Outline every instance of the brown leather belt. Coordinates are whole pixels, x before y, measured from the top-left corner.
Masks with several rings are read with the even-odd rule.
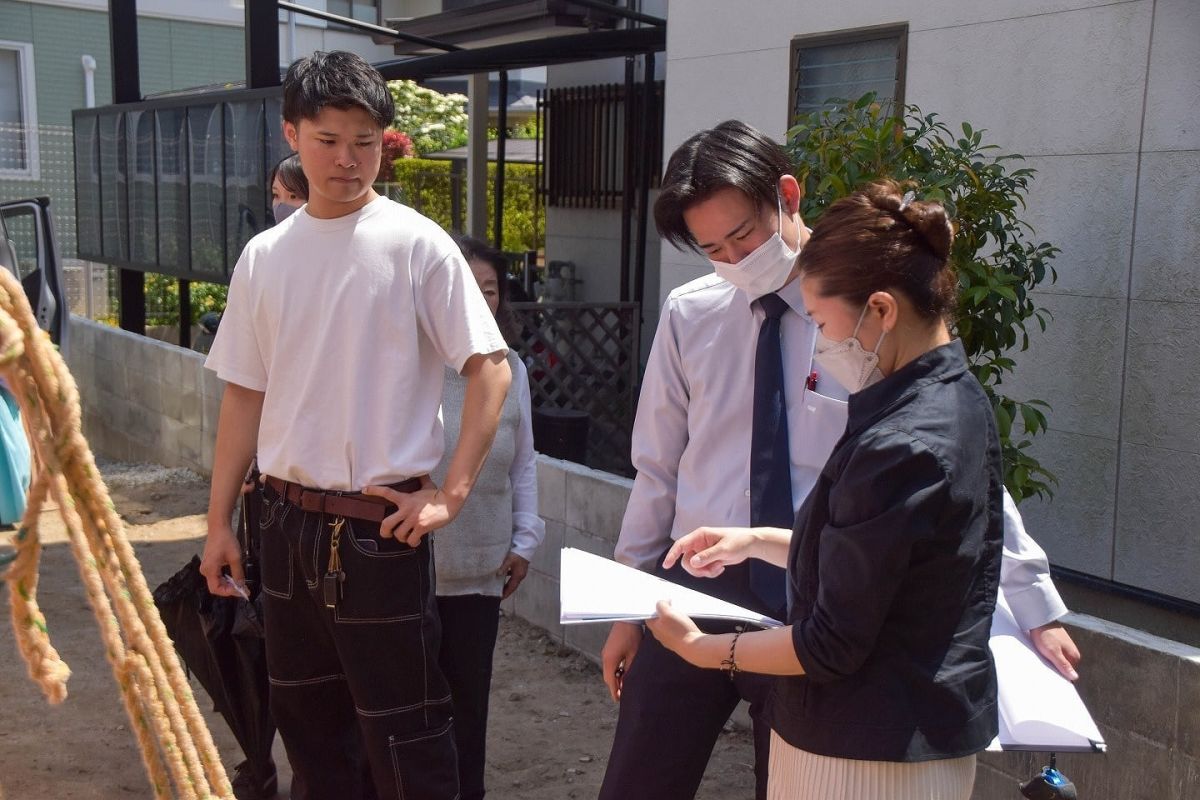
[[[395,505],[381,497],[356,493],[346,493],[306,488],[298,484],[267,475],[263,477],[265,484],[286,501],[306,512],[313,512],[378,522],[397,510]],[[393,489],[403,493],[413,493],[421,488],[422,482],[418,477],[388,486]]]

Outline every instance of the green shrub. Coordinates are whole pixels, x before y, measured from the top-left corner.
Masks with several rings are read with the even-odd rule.
[[[918,197],[944,203],[957,229],[950,257],[959,275],[960,291],[956,333],[962,339],[974,373],[984,387],[994,407],[1003,449],[1006,485],[1016,501],[1051,494],[1050,485],[1058,480],[1027,452],[1031,437],[1046,431],[1045,401],[1012,399],[1001,392],[1004,375],[1014,372],[1015,363],[1008,353],[1029,348],[1029,320],[1044,332],[1049,313],[1037,305],[1030,291],[1057,276],[1050,263],[1059,250],[1047,242],[1033,242],[1034,229],[1020,217],[1034,169],[1008,167],[1024,159],[1018,154],[997,154],[998,145],[983,143],[983,133],[964,122],[958,135],[931,113],[909,104],[898,114],[870,94],[853,101],[831,101],[834,106],[808,115],[788,133],[788,146],[805,191],[802,213],[807,224],[813,224],[829,204],[867,182],[884,177],[916,182]]]
[[[406,134],[411,140],[418,155],[446,150],[466,145],[468,136],[468,119],[465,109],[467,97],[460,94],[443,94],[435,90],[420,86],[410,80],[398,80],[387,83],[395,105],[395,117],[391,127]]]
[[[452,218],[454,191],[458,192],[464,216],[467,202],[465,170],[459,179],[452,175],[452,161],[415,158],[404,158],[393,161],[394,176],[398,190],[392,193],[393,198],[410,206],[435,221],[447,230],[460,230],[463,222]],[[544,243],[544,234],[539,221],[543,219],[540,194],[536,191],[534,164],[508,163],[505,167],[504,203],[502,250],[515,252],[540,249]],[[488,205],[488,240],[493,239],[496,164],[489,162],[487,187]]]
[[[180,313],[178,283],[177,277],[156,273],[145,273],[146,325],[151,326],[175,326],[179,324]],[[194,281],[189,284],[191,301],[191,323],[195,324],[203,314],[210,311],[223,312],[226,302],[228,287],[221,284]]]

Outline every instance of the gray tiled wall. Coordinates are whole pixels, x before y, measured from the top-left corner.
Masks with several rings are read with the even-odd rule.
[[[212,468],[212,452],[223,384],[211,373],[203,369],[203,355],[77,317],[73,317],[68,362],[79,386],[83,412],[84,430],[96,454],[119,460],[155,463],[175,467],[186,467],[207,475]]]

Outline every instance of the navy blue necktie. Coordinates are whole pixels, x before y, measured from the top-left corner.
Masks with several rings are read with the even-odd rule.
[[[781,318],[790,306],[776,294],[770,293],[757,300],[765,315],[759,330],[755,361],[751,457],[750,461],[751,523],[753,527],[776,527],[793,529],[795,518],[791,485],[789,440],[781,339]],[[750,587],[754,595],[764,603],[768,612],[782,620],[786,608],[785,575],[783,570],[757,559],[750,559]]]

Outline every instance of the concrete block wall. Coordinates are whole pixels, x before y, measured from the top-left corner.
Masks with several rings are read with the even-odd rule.
[[[1066,620],[1072,636],[1084,654],[1078,686],[1081,695],[1096,720],[1108,746],[1108,754],[1059,754],[1057,767],[1075,783],[1080,798],[1119,798],[1123,800],[1192,800],[1200,795],[1200,678],[1200,650],[1090,616],[1072,614]],[[974,800],[1004,800],[1019,796],[1014,784],[1027,780],[1046,763],[1046,753],[983,754],[977,772]]]
[[[73,317],[68,363],[77,382],[82,404],[84,431],[96,455],[124,461],[155,463],[173,467],[185,467],[202,474],[210,474],[223,383],[203,367],[204,355],[77,317]]]
[[[507,610],[545,629],[557,640],[580,651],[597,662],[608,631],[608,625],[578,625],[564,626],[559,623],[559,603],[560,549],[571,546],[611,559],[632,484],[631,480],[569,462],[538,455],[539,511],[547,526],[545,542],[535,555],[529,573],[519,589],[505,604]]]
[[[1195,800],[1200,791],[1200,650],[1089,616],[1072,614],[1067,621],[1084,655],[1079,689],[1110,745],[1109,755],[1063,755],[1060,767],[1076,782],[1082,797],[1130,800]],[[203,355],[75,317],[69,360],[84,406],[84,429],[97,456],[186,467],[209,474],[222,385],[203,365]],[[597,661],[608,629],[605,625],[563,626],[559,624],[559,551],[566,545],[611,558],[632,484],[630,480],[565,461],[538,456],[539,509],[547,528],[546,541],[536,554],[524,584],[504,605],[505,609],[547,630],[553,638]],[[981,757],[974,800],[1007,800],[1016,796],[1014,782],[1029,779],[1043,755],[1006,754]]]

